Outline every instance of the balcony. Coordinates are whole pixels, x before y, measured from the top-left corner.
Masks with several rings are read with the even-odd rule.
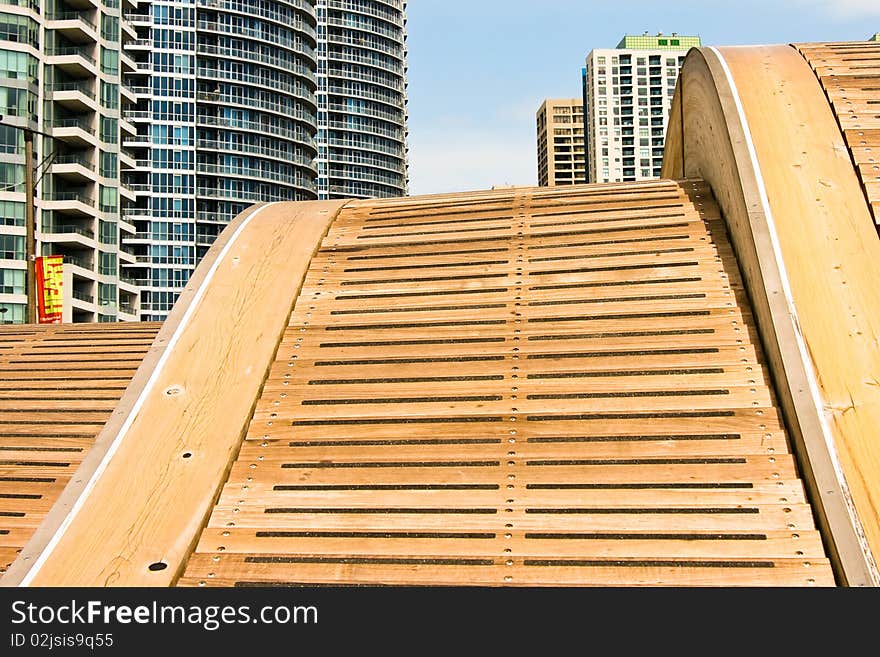
[[[118,258],[121,264],[133,264],[137,262],[136,256],[132,253],[122,248],[120,248],[118,252]]]
[[[81,277],[85,276],[88,280],[94,278],[93,263],[89,260],[85,258],[68,254],[63,254],[63,262],[73,266],[72,273]]]
[[[137,63],[124,49],[119,52],[119,58],[121,67],[121,71],[126,72],[131,72],[137,70]]]
[[[66,11],[62,12],[47,13],[45,27],[62,35],[68,40],[76,44],[93,43],[98,42],[98,29],[96,24],[87,16],[85,12]]]
[[[44,194],[42,205],[43,210],[50,210],[59,213],[87,217],[95,216],[95,201],[81,192],[75,191],[58,191]]]
[[[152,185],[148,183],[127,183],[127,188],[133,192],[134,192],[135,196],[142,196],[149,195],[152,191]]]
[[[146,134],[137,134],[129,136],[123,136],[123,147],[140,148],[149,147],[152,143],[151,135]]]
[[[118,280],[120,288],[127,292],[135,293],[139,292],[139,288],[149,283],[149,281],[143,279],[139,280],[123,275],[119,275]]]
[[[71,77],[80,78],[87,78],[94,77],[98,74],[97,63],[92,55],[93,47],[87,46],[69,46],[51,48],[47,53],[47,63],[62,71]]]
[[[117,220],[117,222],[120,232],[132,235],[136,233],[136,227],[126,219],[130,218],[126,216],[125,218],[121,218]]]
[[[94,129],[91,125],[92,121],[79,118],[68,118],[64,119],[56,119],[51,123],[52,135],[58,140],[78,148],[94,146],[96,142]]]
[[[76,289],[72,289],[71,295],[74,300],[82,301],[86,304],[94,304],[94,296],[86,292]]]
[[[136,160],[133,155],[124,149],[120,149],[118,156],[119,161],[121,168],[128,169],[135,169],[137,165]]]
[[[130,51],[134,50],[143,51],[151,51],[153,48],[153,40],[148,38],[144,39],[136,39],[131,41],[126,44],[126,48]]]
[[[72,225],[57,225],[49,227],[49,230],[43,232],[41,236],[41,241],[45,244],[52,244],[58,247],[65,247],[74,250],[88,250],[98,248],[94,239],[94,234],[91,230],[71,224]]]
[[[120,197],[124,198],[133,202],[136,201],[137,193],[132,188],[132,186],[126,183],[120,183],[118,186],[118,190]]]
[[[137,136],[137,128],[131,123],[127,119],[120,117],[119,120],[119,126],[122,131],[130,135]]]
[[[152,113],[150,110],[132,109],[128,109],[123,112],[124,119],[131,123],[152,122]]]
[[[119,90],[121,98],[129,103],[134,104],[137,102],[138,94],[149,95],[150,91],[149,87],[133,87],[123,83],[119,85]]]
[[[124,20],[133,25],[139,25],[152,26],[152,19],[149,13],[124,12]]]
[[[76,113],[97,112],[98,106],[94,90],[94,81],[70,81],[68,82],[58,82],[46,85],[46,91],[51,92],[53,101]]]
[[[82,155],[78,154],[67,154],[56,156],[52,164],[52,173],[57,176],[65,179],[75,185],[80,185],[94,183],[97,179],[95,164]]]
[[[126,47],[134,40],[138,38],[137,32],[134,26],[127,20],[121,17],[120,21],[120,25],[122,33],[122,37]]]

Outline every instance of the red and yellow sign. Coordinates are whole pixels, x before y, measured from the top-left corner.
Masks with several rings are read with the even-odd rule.
[[[36,257],[36,273],[38,312],[38,323],[43,324],[62,323],[63,298],[62,294],[63,286],[63,255]]]

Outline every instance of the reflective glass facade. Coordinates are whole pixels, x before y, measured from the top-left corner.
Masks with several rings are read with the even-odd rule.
[[[316,97],[316,18],[313,0],[159,0],[140,3],[130,20],[139,34],[128,50],[138,66],[129,79],[138,100],[128,115],[138,131],[125,145],[135,153],[138,165],[127,177],[138,196],[129,216],[138,233],[129,242],[138,262],[128,268],[142,285],[142,319],[162,319],[167,315],[200,260],[225,225],[247,207],[258,202],[316,199],[315,136],[317,128]]]
[[[318,103],[319,108],[318,139],[318,188],[321,198],[366,197],[390,197],[407,195],[406,103],[406,3],[401,0],[317,0],[319,40]]]

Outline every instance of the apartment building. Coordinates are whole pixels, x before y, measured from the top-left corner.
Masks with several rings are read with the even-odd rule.
[[[0,321],[17,322],[26,319],[23,125],[48,134],[37,139],[35,162],[51,162],[37,184],[37,254],[63,254],[66,295],[64,321],[162,320],[167,315],[201,259],[227,223],[252,203],[323,198],[401,196],[407,193],[406,104],[406,3],[400,0],[12,0],[1,5],[0,35],[3,128],[0,256]]]
[[[126,205],[135,199],[133,191],[120,181],[123,170],[136,164],[121,146],[123,138],[136,132],[124,115],[125,107],[135,99],[122,82],[122,74],[135,66],[124,50],[124,44],[135,36],[123,13],[134,8],[133,0],[7,0],[0,5],[0,144],[0,323],[21,323],[27,320],[24,127],[34,132],[35,200],[35,255],[63,255],[63,322],[135,320],[139,317],[138,289],[121,268],[135,258],[121,246],[121,236],[134,233],[135,227],[123,218]]]
[[[583,103],[582,99],[545,99],[538,111],[536,117],[538,174],[538,185],[543,186],[555,186],[586,183]]]
[[[228,222],[253,203],[315,199],[316,67],[316,23],[314,5],[306,0],[273,1],[253,0],[158,0],[142,2],[125,16],[137,34],[125,49],[136,65],[127,78],[136,101],[124,114],[137,130],[125,136],[124,147],[134,154],[136,164],[124,177],[137,196],[125,219],[136,231],[125,240],[137,260],[124,266],[142,288],[141,320],[163,320],[189,280],[197,264]]]
[[[589,182],[614,182],[652,179],[660,176],[669,113],[679,71],[688,50],[701,45],[700,36],[683,36],[676,33],[651,35],[646,34],[635,36],[626,34],[615,49],[593,49],[587,57],[584,79],[585,117],[584,129],[587,142],[587,178]]]
[[[317,0],[318,42],[318,130],[317,187],[320,198],[342,198],[393,197],[406,195],[408,184],[406,110],[406,3],[401,0]]]

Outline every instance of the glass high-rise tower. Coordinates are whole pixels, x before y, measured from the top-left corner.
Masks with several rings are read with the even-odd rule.
[[[142,287],[142,319],[164,319],[201,258],[225,225],[252,203],[316,199],[314,166],[316,123],[316,18],[313,0],[156,0],[142,3],[127,17],[139,36],[128,48],[137,65],[129,80],[138,101],[126,114],[138,131],[123,143],[136,155],[137,165],[127,178],[138,197],[127,218],[138,230],[128,241],[138,261],[128,267]]]
[[[406,195],[408,179],[406,136],[406,2],[399,0],[317,0],[318,34],[318,149],[318,191],[321,198],[368,197],[390,197]]]
[[[164,319],[198,263],[224,226],[252,203],[323,198],[402,196],[407,191],[405,3],[400,0],[142,0],[127,17],[138,36],[126,46],[136,66],[127,79],[138,101],[125,115],[138,130],[124,141],[124,147],[134,153],[137,165],[125,178],[138,197],[126,216],[137,232],[125,241],[138,260],[125,268],[141,286],[141,319]]]

